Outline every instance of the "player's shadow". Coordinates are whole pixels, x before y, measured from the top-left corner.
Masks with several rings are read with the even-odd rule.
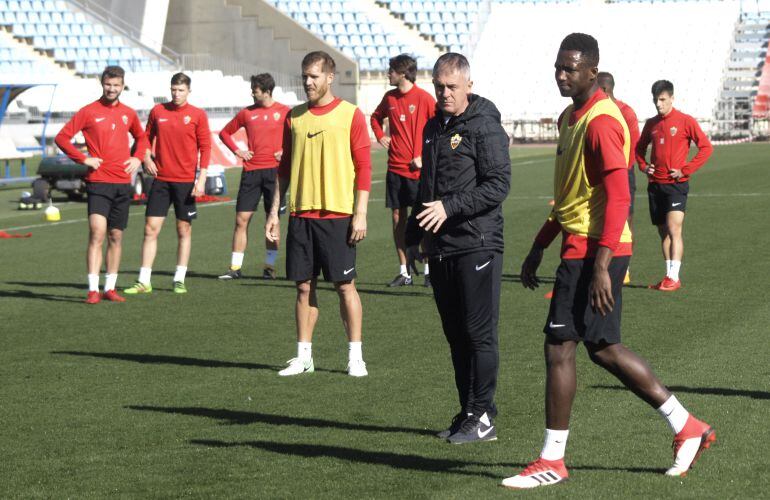
[[[294,444],[258,440],[238,442],[227,442],[216,440],[208,440],[196,439],[190,441],[191,444],[216,448],[232,448],[247,447],[292,456],[308,458],[322,458],[329,457],[353,463],[361,463],[375,465],[382,465],[397,469],[475,476],[496,479],[500,479],[499,475],[486,471],[463,470],[470,466],[491,467],[487,464],[450,459],[432,458],[416,455],[364,450],[352,448],[302,443]],[[525,464],[516,464],[520,468]]]
[[[738,389],[730,388],[706,387],[667,386],[669,390],[675,393],[679,392],[688,393],[710,395],[741,397],[745,397],[753,399],[770,400],[770,392],[755,390]],[[595,385],[591,388],[600,389],[611,390],[628,391],[624,386],[608,385]]]
[[[12,285],[23,286],[37,288],[69,288],[83,290],[87,290],[87,284],[83,283],[61,282],[37,282],[15,281],[9,281],[5,284]]]
[[[308,428],[339,429],[354,431],[392,433],[404,433],[431,436],[435,436],[435,430],[367,424],[359,424],[316,418],[295,417],[287,415],[268,414],[257,412],[195,407],[163,407],[136,405],[124,407],[132,410],[156,412],[202,417],[221,420],[224,425],[249,425],[255,423],[261,423],[278,426],[296,426]]]
[[[521,283],[521,278],[520,274],[510,274],[502,273],[502,281],[507,282]],[[545,276],[541,276],[537,278],[539,279],[540,283],[551,284],[555,282],[555,277]]]
[[[166,355],[127,353],[95,352],[74,351],[52,351],[50,354],[89,357],[127,361],[143,364],[161,364],[183,366],[189,366],[209,368],[231,368],[253,370],[260,370],[277,371],[285,367],[280,366],[256,363],[244,362],[236,362],[206,359]],[[321,368],[316,367],[314,371],[343,374],[347,375],[347,371]]]
[[[396,289],[391,290],[376,288],[368,288],[368,286],[380,286],[382,285],[356,281],[356,288],[359,294],[370,295],[404,296],[432,298],[432,295],[427,291],[422,292],[410,291],[404,291]],[[243,286],[265,287],[286,288],[294,290],[296,287],[293,282],[274,280],[264,280],[250,283],[244,283]],[[324,282],[317,285],[317,290],[328,292],[335,292],[333,285]]]
[[[186,271],[186,277],[196,278],[213,279],[218,279],[218,274],[212,274],[202,273],[191,271]],[[160,270],[153,270],[153,275],[166,276],[173,277],[176,273],[172,271]]]
[[[32,299],[56,302],[82,303],[84,299],[67,296],[44,293],[38,293],[26,290],[6,290],[4,291],[0,291],[0,298]]]

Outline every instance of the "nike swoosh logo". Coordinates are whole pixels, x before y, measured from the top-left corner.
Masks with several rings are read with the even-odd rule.
[[[158,121],[161,122],[165,122],[169,119],[163,118],[159,118]]]
[[[350,268],[350,269],[343,271],[344,276],[345,275],[348,275],[350,273],[354,270],[354,268]]]
[[[106,119],[104,118],[95,118],[95,122],[99,123],[100,122]]]
[[[483,264],[479,266],[480,265],[476,265],[475,267],[476,271],[480,271],[480,270],[485,268],[485,267],[491,263],[491,260]]]
[[[680,203],[672,203],[672,207],[675,207],[681,205],[681,201]]]
[[[312,133],[308,131],[307,136],[307,138],[312,138],[319,135],[320,134],[324,132],[324,130],[319,131],[314,133]]]
[[[253,116],[250,118],[252,121],[258,119],[258,117],[260,116],[256,115],[254,116]]]
[[[561,328],[567,326],[564,324],[554,324],[553,322],[549,322],[549,328]]]
[[[487,436],[494,428],[494,426],[490,426],[486,431],[482,431],[479,427],[478,432],[478,436],[479,438],[483,438]]]
[[[192,211],[194,212],[188,212],[188,216],[192,216],[197,214],[197,211]]]

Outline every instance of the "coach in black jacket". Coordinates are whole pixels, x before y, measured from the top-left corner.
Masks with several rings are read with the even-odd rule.
[[[448,429],[438,434],[455,444],[496,439],[494,397],[498,367],[498,349],[497,330],[504,241],[501,205],[510,188],[510,164],[507,135],[500,124],[500,113],[492,102],[471,93],[470,67],[465,56],[448,52],[438,59],[432,71],[438,112],[425,126],[422,156],[423,162],[417,202],[408,221],[407,232],[408,253],[412,264],[417,256],[420,242],[429,260],[434,296],[450,348],[461,409]]]

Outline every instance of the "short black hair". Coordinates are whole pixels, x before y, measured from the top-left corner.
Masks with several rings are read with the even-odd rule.
[[[325,73],[336,73],[336,65],[334,60],[326,51],[314,51],[305,55],[302,61],[301,66],[303,71],[310,66],[319,62],[322,62],[322,71]]]
[[[600,60],[598,43],[596,39],[590,35],[582,33],[573,33],[566,36],[561,43],[559,51],[575,51],[580,52],[585,62],[593,67],[598,66]]]
[[[122,67],[115,65],[111,65],[105,67],[101,76],[101,82],[103,83],[105,79],[114,78],[120,78],[121,80],[125,80],[125,71]]]
[[[597,81],[600,80],[606,80],[609,84],[610,89],[614,89],[615,83],[615,82],[614,78],[612,74],[608,72],[599,72],[597,75]]]
[[[271,74],[267,73],[263,73],[256,75],[252,75],[250,78],[252,91],[258,87],[263,93],[268,93],[272,96],[273,91],[275,87],[275,83],[274,79]]]
[[[653,98],[657,98],[661,93],[666,92],[670,95],[674,96],[674,88],[673,83],[667,80],[658,80],[652,85],[651,90]]]
[[[396,73],[404,74],[407,80],[414,83],[416,79],[417,69],[417,63],[414,58],[407,54],[401,54],[389,59],[389,67]]]
[[[189,89],[191,86],[191,78],[187,75],[180,72],[173,75],[171,79],[171,85],[186,85]]]

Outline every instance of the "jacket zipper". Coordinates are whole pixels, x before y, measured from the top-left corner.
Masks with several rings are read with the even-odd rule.
[[[485,238],[483,232],[482,232],[476,228],[472,222],[468,219],[466,219],[466,220],[471,228],[473,229],[479,234],[482,246],[486,245],[485,244]]]

